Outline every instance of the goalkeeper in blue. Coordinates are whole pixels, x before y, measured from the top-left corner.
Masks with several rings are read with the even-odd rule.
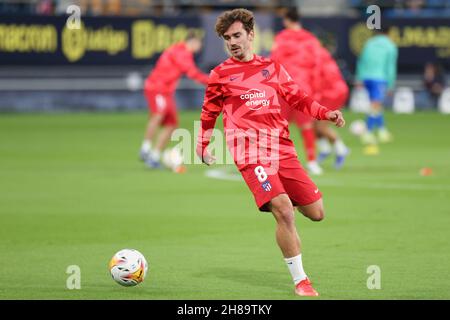
[[[371,103],[371,109],[366,120],[367,132],[362,138],[365,145],[364,153],[368,155],[375,155],[379,153],[378,142],[391,142],[392,136],[385,126],[383,111],[383,104],[387,91],[393,91],[397,74],[397,67],[398,49],[394,42],[388,36],[388,28],[377,30],[376,35],[369,39],[365,44],[358,60],[356,73],[357,85],[363,85],[368,91]]]

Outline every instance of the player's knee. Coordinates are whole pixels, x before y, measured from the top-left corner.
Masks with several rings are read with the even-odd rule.
[[[291,225],[295,223],[294,210],[292,204],[289,202],[285,203],[283,203],[278,205],[275,207],[273,207],[273,212],[276,218],[278,223],[281,223],[287,225]]]
[[[319,208],[315,210],[309,215],[309,218],[313,221],[317,221],[315,222],[322,221],[325,217],[324,208]]]
[[[287,225],[292,225],[295,223],[295,219],[293,209],[292,205],[291,207],[287,206],[280,211],[281,215],[280,214],[281,220],[281,222]]]
[[[313,221],[322,221],[325,217],[325,211],[323,207],[323,203],[321,198],[315,202],[311,204],[304,206],[299,206],[298,209],[304,216],[312,220]]]
[[[298,208],[301,213],[306,217],[313,221],[321,221],[324,219],[325,215],[324,209],[322,203],[320,202],[315,203],[315,204],[304,207],[300,207]]]

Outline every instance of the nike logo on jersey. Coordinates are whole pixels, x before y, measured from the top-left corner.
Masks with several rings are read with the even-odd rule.
[[[234,77],[230,77],[230,81],[233,81],[237,79],[239,77],[236,76]]]

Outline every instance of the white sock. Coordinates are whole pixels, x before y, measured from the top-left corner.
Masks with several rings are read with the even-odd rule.
[[[147,140],[144,140],[141,147],[141,151],[142,151],[146,153],[150,152],[151,150],[152,145],[151,141]]]
[[[317,161],[315,160],[311,161],[309,161],[308,160],[307,165],[309,168],[314,167],[314,168],[319,167],[319,165]]]
[[[161,153],[159,150],[153,150],[152,152],[152,156],[155,161],[160,161]]]
[[[317,141],[317,145],[320,153],[324,153],[326,154],[331,153],[331,146],[329,142],[326,138],[321,138]]]
[[[296,285],[301,281],[307,278],[307,276],[304,270],[303,271],[302,259],[302,255],[300,254],[294,257],[284,259],[287,265],[292,277],[295,284]]]
[[[348,149],[342,140],[338,139],[337,139],[334,144],[335,151],[337,155],[345,155],[348,151]]]

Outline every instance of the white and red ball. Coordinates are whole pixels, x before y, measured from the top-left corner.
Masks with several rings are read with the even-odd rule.
[[[363,120],[359,119],[360,120],[355,120],[350,124],[349,129],[352,134],[356,136],[361,136],[367,132],[367,128],[366,124]]]
[[[146,260],[142,253],[136,250],[132,249],[124,249],[119,251],[112,257],[110,261],[109,266],[110,273],[113,279],[119,284],[125,286],[135,286],[144,281],[147,274],[148,269],[148,265]]]

